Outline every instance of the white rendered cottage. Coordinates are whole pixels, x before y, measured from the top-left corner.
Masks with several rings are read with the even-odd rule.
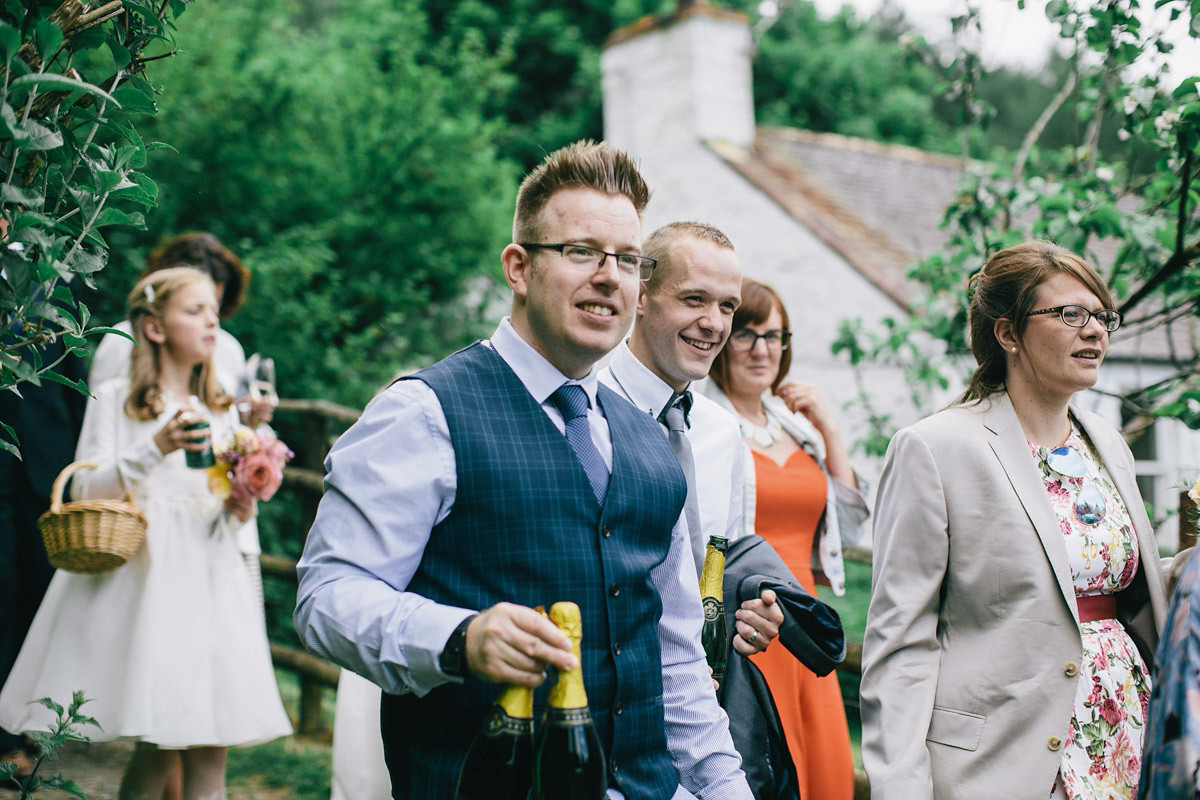
[[[667,16],[646,18],[611,35],[602,60],[605,140],[635,157],[654,193],[644,221],[647,233],[672,220],[698,220],[714,224],[732,239],[746,275],[774,285],[786,302],[795,336],[791,378],[817,383],[850,443],[866,433],[863,416],[845,405],[863,391],[900,426],[936,409],[914,409],[899,372],[883,367],[853,371],[845,359],[831,355],[830,347],[841,320],[858,317],[870,328],[881,318],[905,313],[914,291],[904,277],[908,264],[933,252],[946,240],[938,225],[958,183],[959,160],[910,148],[792,129],[756,127],[751,84],[752,38],[745,15],[712,7],[703,0],[684,0]],[[1179,483],[1193,480],[1200,468],[1200,436],[1176,421],[1158,421],[1133,443],[1143,495],[1159,519],[1177,507]],[[1180,325],[1141,335],[1125,328],[1116,336],[1097,389],[1118,394],[1172,375],[1176,363],[1196,360],[1192,328]],[[1086,392],[1078,400],[1120,426],[1123,422],[1120,401],[1101,392]],[[856,467],[873,482],[881,465],[852,452]],[[1160,536],[1169,547],[1176,537],[1174,517],[1160,527]],[[937,402],[948,402],[962,387],[955,387]]]

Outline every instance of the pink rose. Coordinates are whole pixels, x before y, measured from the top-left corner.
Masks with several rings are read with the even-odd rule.
[[[240,500],[253,498],[264,501],[271,499],[282,483],[282,469],[279,463],[262,451],[245,455],[234,467],[232,486],[233,495]]]
[[[1100,704],[1099,713],[1102,718],[1111,725],[1115,727],[1125,718],[1125,712],[1115,700],[1111,698],[1107,698]]]
[[[1089,707],[1094,707],[1099,704],[1103,695],[1103,690],[1098,676],[1092,675],[1093,684],[1092,689],[1084,704]]]
[[[293,454],[287,446],[279,440],[273,437],[264,435],[259,439],[259,447],[261,451],[278,464],[282,465],[292,458]]]
[[[1106,672],[1109,668],[1109,660],[1108,655],[1103,649],[1098,649],[1094,656],[1095,662],[1095,669],[1099,672]]]
[[[1048,495],[1053,499],[1058,499],[1060,500],[1069,499],[1070,496],[1066,488],[1060,483],[1056,481],[1047,484]]]

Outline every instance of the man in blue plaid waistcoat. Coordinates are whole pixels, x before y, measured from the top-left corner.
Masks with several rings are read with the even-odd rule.
[[[702,618],[690,545],[676,524],[687,492],[680,467],[656,423],[598,382],[594,363],[620,342],[632,322],[640,281],[650,275],[655,262],[641,255],[641,219],[650,192],[629,157],[602,144],[580,142],[553,153],[525,179],[518,193],[513,242],[502,253],[502,266],[513,293],[512,311],[492,336],[386,389],[329,452],[325,494],[301,561],[296,626],[309,649],[375,681],[385,692],[380,717],[394,798],[451,799],[465,751],[502,684],[542,686],[548,668],[569,669],[576,663],[567,638],[531,607],[570,599],[583,609],[582,662],[590,705],[607,758],[611,798],[751,798],[698,642]],[[545,687],[536,692],[536,715],[545,703]]]

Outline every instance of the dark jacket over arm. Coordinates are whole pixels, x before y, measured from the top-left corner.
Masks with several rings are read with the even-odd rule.
[[[774,549],[761,536],[749,535],[731,543],[727,556],[724,583],[724,600],[728,631],[732,634],[736,631],[734,614],[743,601],[759,598],[764,589],[775,590],[784,618],[775,647],[782,645],[806,667],[819,676],[827,675],[844,659],[846,650],[844,634],[839,617],[833,609],[804,590]],[[764,677],[754,663],[730,648],[722,704],[730,719],[730,730],[736,748],[743,757],[743,768],[757,800],[780,800],[799,797],[795,767],[790,755],[777,710]]]

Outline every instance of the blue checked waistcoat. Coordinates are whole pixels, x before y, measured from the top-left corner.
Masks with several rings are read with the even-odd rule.
[[[664,800],[672,795],[679,780],[668,754],[664,729],[660,647],[657,626],[663,608],[649,571],[665,559],[686,491],[681,469],[657,423],[602,385],[598,401],[608,421],[613,443],[613,472],[602,510],[579,462],[566,439],[504,361],[493,350],[478,343],[410,377],[424,381],[436,393],[446,417],[457,465],[457,492],[451,513],[434,530],[408,590],[448,605],[481,610],[503,601],[534,607],[570,599],[580,606],[583,616],[582,661],[590,708],[609,764],[610,778],[630,800]],[[381,722],[395,798],[452,799],[461,760],[501,687],[470,679],[462,684],[445,684],[424,697],[384,695]],[[539,721],[554,674],[536,694],[535,717]]]

